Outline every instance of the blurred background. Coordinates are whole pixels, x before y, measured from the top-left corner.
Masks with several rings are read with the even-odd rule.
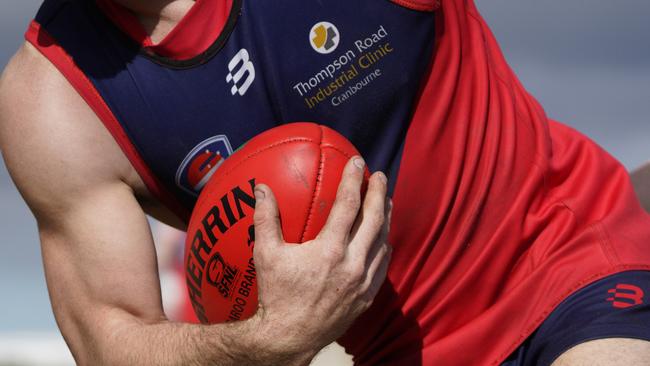
[[[595,140],[631,169],[650,159],[650,21],[650,2],[646,0],[564,0],[544,1],[522,0],[475,0],[494,31],[510,63],[526,87],[544,105],[549,116],[573,126]],[[19,195],[0,160],[0,365],[69,365],[74,364],[57,330],[51,311],[45,285],[35,222]],[[22,35],[41,2],[37,0],[0,0],[0,70],[22,42]],[[178,286],[171,274],[164,287],[166,293],[173,293]],[[320,364],[345,364],[332,358],[321,358]],[[174,233],[162,234],[173,242]],[[173,298],[167,304],[170,308],[174,306]]]

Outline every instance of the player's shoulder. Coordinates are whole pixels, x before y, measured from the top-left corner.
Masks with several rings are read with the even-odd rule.
[[[0,77],[0,109],[2,124],[20,123],[23,129],[42,128],[47,127],[49,123],[61,123],[50,119],[32,121],[43,114],[61,113],[78,114],[86,104],[79,97],[71,85],[50,61],[28,42],[25,42],[11,59]],[[80,117],[87,117],[87,115],[80,115]],[[33,124],[29,122],[39,122]]]
[[[34,47],[29,42],[25,42],[13,56],[8,63],[0,78],[0,96],[3,102],[10,101],[19,101],[23,99],[22,93],[30,90],[33,97],[37,97],[39,91],[45,91],[38,86],[48,85],[48,81],[56,81],[57,72],[51,63]]]
[[[79,191],[104,182],[122,180],[124,176],[130,174],[130,166],[117,145],[93,111],[62,74],[37,50],[26,42],[8,64],[0,79],[0,147],[7,166],[16,184],[30,204],[46,204],[57,197],[63,199],[71,191]]]

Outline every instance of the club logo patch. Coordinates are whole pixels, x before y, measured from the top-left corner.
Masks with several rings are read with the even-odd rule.
[[[220,166],[233,152],[231,145],[228,139],[225,135],[219,135],[210,138],[202,142],[193,149],[186,157],[181,164],[176,175],[176,184],[185,191],[195,196],[199,194],[205,185]]]
[[[336,50],[340,42],[340,34],[336,26],[328,22],[323,21],[314,25],[311,30],[309,36],[309,40],[312,47],[315,51],[321,54],[330,54]]]

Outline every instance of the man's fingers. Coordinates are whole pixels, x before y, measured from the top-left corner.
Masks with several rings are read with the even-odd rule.
[[[392,255],[392,247],[386,241],[380,248],[370,264],[365,281],[364,286],[367,290],[366,291],[367,299],[373,299],[379,291],[385,280]]]
[[[256,246],[261,245],[267,246],[271,245],[275,246],[283,243],[283,239],[277,202],[273,193],[268,186],[261,184],[256,186],[255,191],[256,204],[254,213],[255,235]]]
[[[338,243],[343,243],[349,235],[358,213],[361,203],[361,188],[365,167],[365,163],[361,157],[353,157],[346,165],[343,172],[341,181],[338,188],[336,199],[330,212],[327,222],[319,235],[327,240]]]
[[[365,275],[364,288],[368,288],[380,267],[386,256],[390,256],[392,252],[392,248],[388,242],[390,219],[392,208],[392,204],[390,200],[387,200],[385,206],[385,215],[387,219],[385,220],[379,235],[372,245],[365,261]]]
[[[387,181],[386,177],[383,173],[379,172],[371,176],[360,217],[359,228],[356,232],[354,237],[349,247],[350,254],[364,261],[374,243],[383,230],[387,236],[388,228],[389,205],[386,198],[387,188]]]

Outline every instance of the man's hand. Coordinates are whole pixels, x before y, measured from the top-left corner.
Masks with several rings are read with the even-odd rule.
[[[261,333],[268,337],[266,347],[281,352],[313,354],[342,335],[356,318],[369,307],[385,279],[392,248],[387,243],[391,206],[386,200],[386,176],[382,173],[376,173],[370,178],[368,190],[362,203],[360,193],[363,177],[364,161],[357,157],[350,160],[345,168],[336,199],[327,222],[316,239],[299,245],[284,243],[276,200],[270,188],[262,184],[256,188],[255,233],[256,241],[254,254],[258,277],[260,308],[256,315],[261,325]]]

